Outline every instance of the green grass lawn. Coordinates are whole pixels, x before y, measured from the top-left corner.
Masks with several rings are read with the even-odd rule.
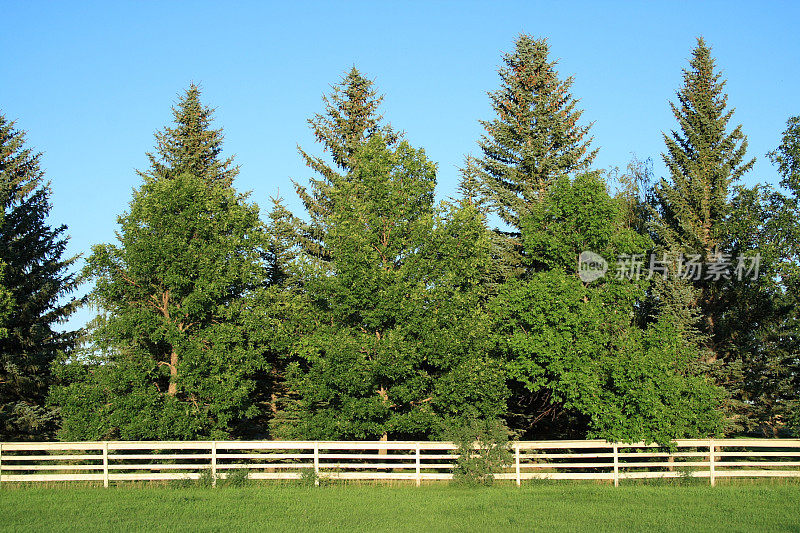
[[[71,530],[114,531],[139,530],[189,531],[266,530],[289,531],[511,531],[698,531],[800,531],[800,485],[761,483],[711,487],[703,486],[623,486],[616,489],[608,485],[548,483],[525,486],[499,486],[479,488],[439,485],[418,488],[402,486],[341,486],[311,487],[280,485],[258,485],[235,488],[116,487],[102,488],[3,487],[0,491],[0,529],[18,531],[62,531]]]

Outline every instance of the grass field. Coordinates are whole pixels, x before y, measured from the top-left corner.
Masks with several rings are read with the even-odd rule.
[[[195,531],[261,530],[282,531],[567,531],[800,531],[800,484],[747,484],[727,486],[624,486],[617,488],[591,484],[549,484],[522,486],[499,486],[479,488],[438,485],[421,487],[389,486],[336,486],[318,487],[259,485],[237,488],[113,487],[109,489],[89,487],[80,488],[10,487],[0,488],[0,529],[14,531],[126,531],[130,530]]]

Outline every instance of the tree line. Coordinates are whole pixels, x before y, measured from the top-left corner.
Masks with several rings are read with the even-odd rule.
[[[650,161],[633,160],[624,171],[593,167],[597,149],[572,90],[573,78],[560,76],[547,40],[521,34],[499,68],[499,88],[489,94],[494,115],[484,121],[477,155],[464,158],[457,198],[435,201],[437,167],[422,148],[412,146],[380,114],[381,97],[371,79],[352,67],[323,99],[323,110],[307,121],[319,146],[298,152],[314,176],[294,186],[306,213],[292,213],[278,197],[266,213],[233,186],[240,167],[223,153],[223,135],[193,84],[173,108],[173,123],[159,132],[127,211],[119,216],[116,242],[95,245],[76,274],[77,257],[65,257],[66,227],[48,225],[51,188],[21,130],[0,114],[0,418],[0,440],[61,438],[67,440],[249,438],[314,439],[427,439],[462,433],[507,434],[530,439],[595,437],[623,441],[653,441],[738,434],[791,435],[800,430],[800,367],[798,299],[800,292],[800,117],[789,118],[781,144],[768,155],[780,176],[780,186],[745,186],[740,179],[753,165],[742,125],[735,125],[719,70],[704,39],[698,39],[671,108],[676,122],[664,137],[665,177],[654,178]],[[82,304],[98,309],[97,318],[79,331],[63,331],[62,323]],[[74,294],[87,281],[94,285],[86,298]]]

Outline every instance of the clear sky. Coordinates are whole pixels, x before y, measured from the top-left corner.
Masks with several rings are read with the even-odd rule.
[[[139,180],[134,170],[146,168],[146,152],[153,149],[153,133],[171,121],[170,107],[192,80],[202,86],[204,102],[217,108],[216,124],[225,128],[225,151],[242,164],[237,188],[253,191],[252,199],[267,209],[269,196],[281,194],[296,213],[301,213],[290,179],[305,180],[309,175],[295,149],[298,144],[317,151],[305,120],[322,109],[321,96],[353,64],[373,79],[384,96],[384,115],[413,145],[423,147],[439,167],[438,197],[455,195],[459,166],[466,153],[475,152],[481,128],[477,120],[492,118],[486,91],[497,89],[501,52],[511,50],[519,32],[548,37],[561,74],[575,76],[573,94],[580,99],[586,121],[593,121],[599,167],[625,166],[632,156],[654,159],[656,175],[663,173],[661,132],[675,127],[668,104],[681,84],[681,75],[697,36],[704,35],[728,81],[729,104],[736,108],[734,122],[742,124],[758,163],[745,182],[777,182],[774,170],[763,155],[777,145],[787,117],[800,114],[800,38],[797,30],[800,2],[287,2],[45,2],[0,0],[0,111],[27,132],[28,144],[43,153],[43,164],[53,188],[51,222],[69,225],[70,253],[87,253],[93,243],[113,241],[117,215],[124,211]],[[86,310],[73,320],[78,326],[89,314]]]

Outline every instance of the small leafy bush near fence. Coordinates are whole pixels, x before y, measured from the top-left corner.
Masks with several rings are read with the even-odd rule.
[[[492,420],[473,419],[460,420],[452,423],[446,432],[447,436],[457,447],[455,453],[459,455],[453,473],[453,481],[458,484],[473,485],[491,485],[494,481],[494,473],[500,471],[512,462],[512,456],[508,449],[508,429],[502,423]]]

